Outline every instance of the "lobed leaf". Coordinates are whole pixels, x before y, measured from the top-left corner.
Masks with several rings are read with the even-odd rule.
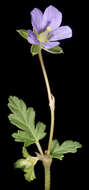
[[[32,180],[36,179],[34,168],[35,167],[31,166],[29,168],[24,170],[25,174],[24,175],[25,179],[29,182],[34,181]]]
[[[46,127],[46,125],[41,122],[38,122],[36,126],[36,130],[35,130],[37,137],[39,140],[43,139],[46,135],[45,131]]]
[[[60,145],[59,146],[59,142],[57,140],[53,140],[51,148],[51,156],[52,158],[56,158],[62,160],[64,156],[64,154],[69,153],[76,153],[78,148],[81,148],[82,146],[80,143],[75,141],[74,143],[72,140],[67,140]]]
[[[29,154],[26,148],[24,146],[22,149],[22,154],[24,158],[28,158],[29,156]]]
[[[31,133],[28,134],[27,132],[18,130],[18,133],[14,133],[13,132],[12,137],[16,139],[14,140],[17,142],[24,142],[24,146],[26,147],[30,146],[30,145],[35,143],[35,139],[31,134]]]
[[[63,143],[62,144],[60,147],[60,152],[61,154],[72,153],[76,153],[78,148],[81,148],[82,146],[80,143],[75,141],[74,143],[72,140],[67,140]]]
[[[22,151],[23,157],[26,159],[21,159],[17,160],[17,162],[15,164],[15,168],[18,168],[23,169],[24,173],[25,173],[24,176],[27,181],[30,182],[36,178],[34,169],[36,162],[37,164],[38,159],[39,158],[30,156],[25,147],[23,147]]]
[[[18,132],[12,134],[12,135],[15,139],[16,142],[23,142],[26,147],[44,138],[46,134],[45,131],[46,126],[43,123],[39,122],[36,126],[35,128],[35,113],[34,109],[30,107],[30,108],[27,109],[27,108],[24,102],[20,99],[14,96],[15,97],[10,96],[9,99],[9,101],[8,106],[12,113],[8,116],[9,120],[10,120],[11,124],[15,125],[16,127],[20,129],[19,131],[18,129]]]

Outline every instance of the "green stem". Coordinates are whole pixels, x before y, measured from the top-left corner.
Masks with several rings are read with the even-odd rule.
[[[43,155],[43,151],[39,142],[38,140],[36,143],[36,145],[41,155]]]
[[[45,190],[50,190],[50,167],[45,167]]]
[[[48,146],[47,155],[44,156],[46,156],[44,160],[43,161],[44,168],[45,172],[45,190],[50,190],[50,168],[52,160],[49,158],[51,147],[53,137],[54,127],[54,120],[55,104],[55,99],[51,92],[50,86],[49,83],[48,78],[44,64],[43,58],[40,50],[39,53],[39,57],[40,63],[44,77],[46,85],[48,95],[49,103],[51,114],[51,121],[50,132]]]
[[[54,107],[50,107],[51,113],[51,122],[50,133],[48,147],[48,156],[50,153],[52,140],[53,138],[54,129],[54,125],[55,117],[54,119],[55,114],[54,111]]]
[[[49,103],[51,114],[51,121],[50,132],[48,146],[48,151],[47,151],[49,156],[50,152],[53,136],[54,128],[54,118],[55,104],[55,99],[51,92],[50,86],[49,83],[48,78],[44,64],[43,58],[40,50],[39,53],[39,58],[41,66],[45,81],[48,95]]]
[[[49,102],[50,102],[51,96],[51,91],[48,78],[44,64],[44,63],[41,51],[39,51],[39,58],[42,70],[45,81],[48,95]]]
[[[45,190],[50,190],[51,183],[50,180],[51,179],[50,174],[50,169],[52,160],[50,159],[48,159],[43,162],[45,175]]]

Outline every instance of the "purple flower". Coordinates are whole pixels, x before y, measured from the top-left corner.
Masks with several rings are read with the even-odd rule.
[[[28,33],[28,42],[32,44],[40,44],[46,48],[47,49],[49,49],[60,44],[61,43],[57,41],[72,37],[72,31],[70,27],[68,26],[62,26],[60,27],[62,20],[62,13],[57,9],[54,6],[50,5],[51,6],[47,7],[44,13],[44,15],[38,8],[34,8],[31,13],[31,22],[33,27],[33,31],[29,30],[27,31]]]

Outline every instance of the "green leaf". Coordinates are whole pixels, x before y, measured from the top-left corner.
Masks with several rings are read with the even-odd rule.
[[[35,143],[35,139],[34,138],[31,134],[31,133],[28,132],[27,134],[27,132],[18,130],[18,133],[14,133],[13,132],[12,137],[15,138],[16,143],[17,142],[24,142],[24,146],[26,147],[30,146],[30,145]]]
[[[52,142],[51,149],[51,158],[56,158],[60,160],[62,160],[64,156],[64,155],[59,152],[59,148],[60,146],[58,141],[57,140],[53,140]]]
[[[27,169],[23,171],[27,173],[24,174],[25,179],[29,182],[34,181],[32,180],[36,179],[34,168],[35,167],[31,166]]]
[[[53,54],[59,54],[63,53],[63,49],[61,47],[57,46],[54,47],[50,49],[47,49],[43,47],[42,48],[46,51]]]
[[[69,153],[76,153],[78,148],[81,148],[82,146],[80,143],[75,141],[74,143],[72,140],[68,140],[64,142],[63,142],[61,146],[60,147],[60,153],[64,154]]]
[[[16,30],[21,36],[22,37],[27,40],[28,38],[28,32],[26,30],[22,29],[18,30]]]
[[[44,132],[46,128],[46,125],[41,122],[38,122],[36,126],[36,130],[35,130],[37,137],[37,138],[41,140],[42,139],[46,136],[46,133]]]
[[[36,45],[34,43],[31,47],[31,52],[33,56],[38,54],[41,49],[41,48],[40,44]]]
[[[46,134],[45,131],[46,126],[43,123],[39,122],[37,124],[35,128],[35,113],[34,109],[30,107],[31,108],[27,108],[24,102],[20,99],[14,96],[15,97],[11,96],[10,95],[9,100],[8,106],[12,113],[8,116],[9,120],[10,120],[11,124],[15,125],[15,126],[20,129],[15,133],[12,134],[12,135],[15,139],[16,142],[23,142],[26,147],[37,142],[38,141],[44,138]]]
[[[22,151],[23,157],[26,159],[21,159],[17,160],[17,161],[14,166],[16,167],[14,168],[18,168],[23,169],[24,173],[25,173],[24,176],[26,180],[30,182],[36,178],[34,168],[38,160],[38,159],[39,158],[30,156],[25,147],[23,147]]]
[[[74,143],[72,140],[67,140],[60,145],[59,146],[59,142],[57,140],[53,140],[51,148],[51,156],[52,158],[56,158],[62,160],[64,156],[64,154],[69,153],[76,153],[78,148],[81,148],[82,146],[80,143],[75,141]]]
[[[24,146],[22,149],[22,154],[24,158],[28,158],[29,157],[29,153],[28,153],[26,148]]]

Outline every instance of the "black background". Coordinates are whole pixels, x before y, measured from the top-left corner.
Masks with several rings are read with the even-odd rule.
[[[88,70],[86,57],[85,55],[83,25],[85,20],[84,15],[85,9],[83,4],[78,1],[67,1],[41,0],[37,1],[33,0],[33,1],[24,2],[20,4],[17,3],[9,6],[8,7],[6,14],[8,18],[6,25],[8,25],[8,30],[5,31],[6,35],[8,34],[7,43],[5,43],[4,49],[6,53],[3,57],[6,61],[2,63],[2,67],[4,71],[1,77],[1,107],[0,106],[1,117],[5,123],[6,131],[8,126],[8,150],[6,150],[7,154],[8,166],[8,188],[11,189],[13,188],[18,189],[24,188],[25,189],[35,189],[44,190],[43,166],[39,163],[36,167],[36,173],[37,179],[31,183],[25,182],[22,171],[14,169],[13,164],[17,159],[21,158],[21,154],[22,144],[16,143],[12,140],[11,134],[17,129],[10,125],[7,118],[9,113],[7,106],[9,94],[23,99],[26,102],[27,106],[32,106],[36,111],[36,121],[40,121],[44,122],[47,126],[47,131],[49,135],[50,117],[50,111],[48,105],[48,101],[47,94],[43,77],[39,62],[38,56],[33,57],[30,53],[30,44],[29,44],[16,33],[16,29],[31,29],[30,13],[33,8],[37,7],[44,11],[47,6],[51,4],[58,8],[63,14],[63,18],[62,25],[68,25],[72,28],[73,32],[73,38],[61,41],[61,46],[64,51],[64,55],[53,55],[43,51],[43,56],[51,87],[51,88],[56,100],[55,125],[54,138],[57,138],[61,143],[65,140],[75,140],[80,142],[84,147],[75,154],[70,154],[66,155],[63,161],[54,160],[51,168],[52,172],[52,184],[51,190],[64,189],[79,189],[84,186],[86,186],[85,178],[87,169],[86,160],[87,152],[86,152],[88,144],[87,135],[88,126],[87,121],[88,116],[87,107],[88,79],[87,68]],[[48,136],[41,143],[44,150],[47,148]],[[32,145],[29,149],[29,151],[33,156],[35,150],[36,152],[36,147]]]

